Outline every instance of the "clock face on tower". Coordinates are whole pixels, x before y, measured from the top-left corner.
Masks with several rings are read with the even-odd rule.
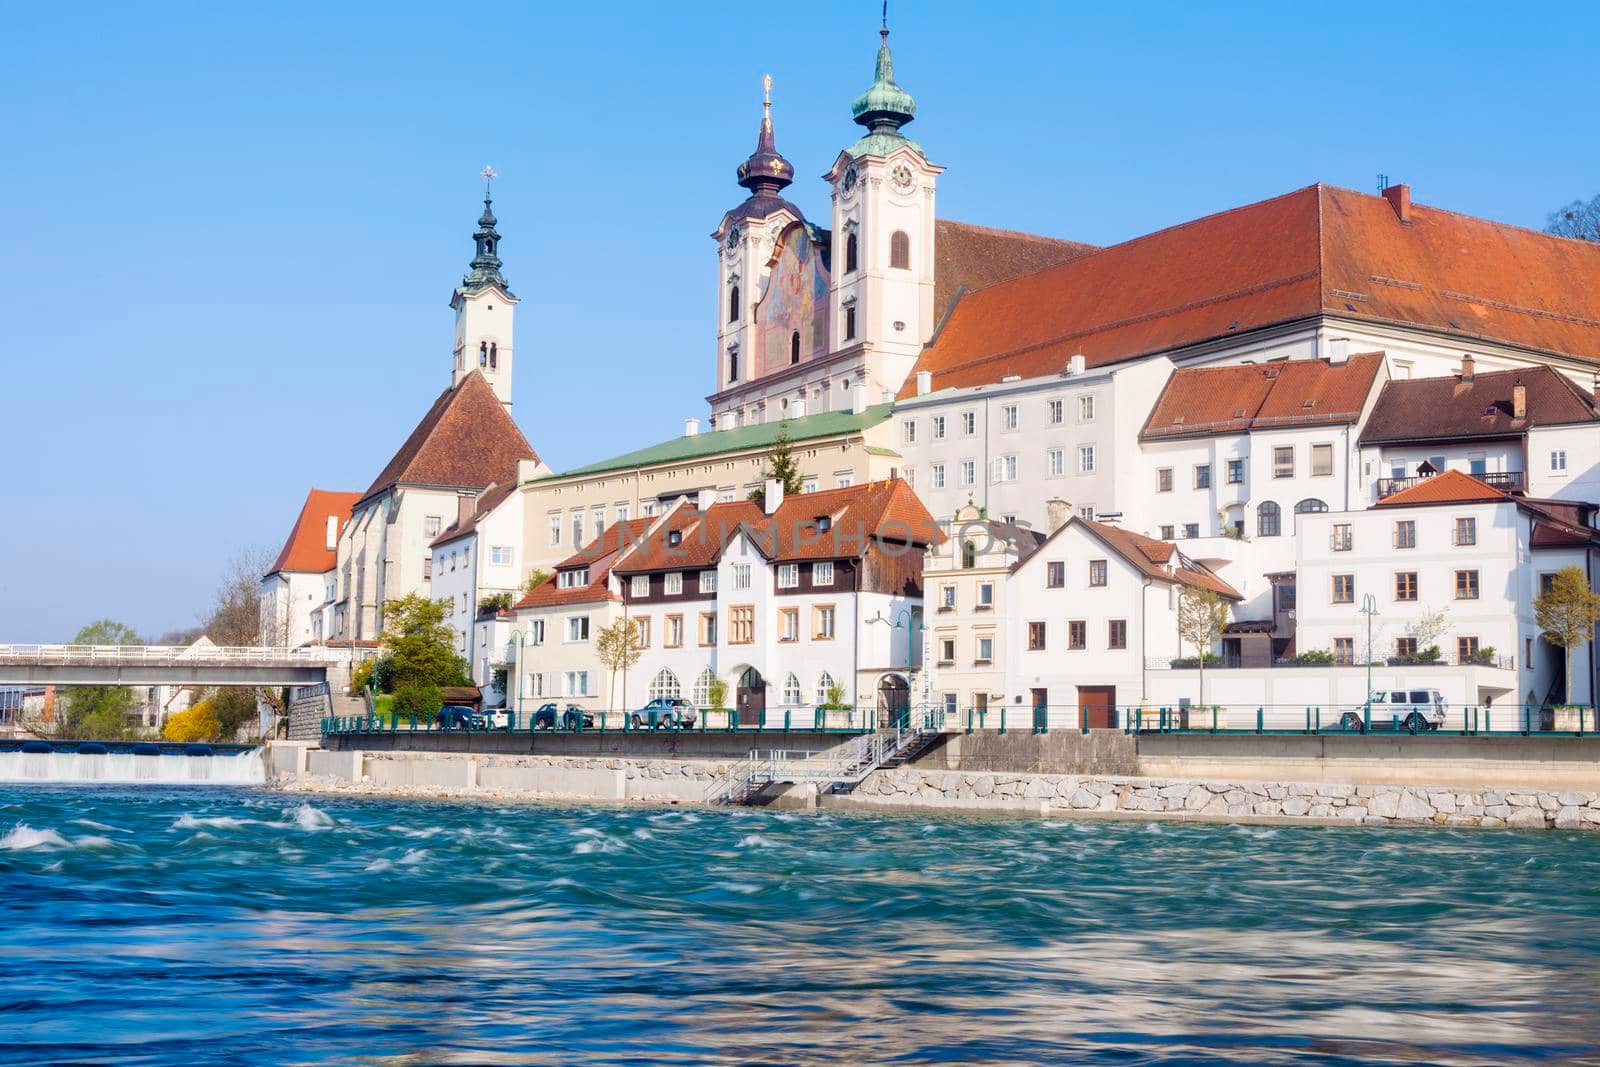
[[[730,228],[726,238],[726,243],[729,250],[736,248],[739,242],[741,235],[739,227],[735,226]]]
[[[858,182],[858,175],[855,167],[852,164],[846,171],[843,180],[843,189],[846,194],[853,192]]]
[[[893,167],[890,173],[891,186],[898,192],[910,192],[915,186],[915,178],[910,168],[903,161]]]

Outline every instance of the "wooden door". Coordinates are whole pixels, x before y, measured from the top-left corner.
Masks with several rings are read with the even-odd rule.
[[[752,667],[741,675],[736,691],[736,703],[739,726],[759,726],[763,724],[765,711],[765,683],[760,674]]]
[[[1089,729],[1113,729],[1117,727],[1115,686],[1077,686],[1081,720]]]

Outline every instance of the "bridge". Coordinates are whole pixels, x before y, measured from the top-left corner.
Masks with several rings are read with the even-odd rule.
[[[94,685],[306,686],[324,682],[339,659],[337,650],[321,647],[304,648],[222,647],[203,640],[191,646],[124,646],[0,644],[0,686]]]

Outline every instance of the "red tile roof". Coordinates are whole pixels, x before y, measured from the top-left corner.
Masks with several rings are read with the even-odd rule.
[[[1183,557],[1172,543],[1150,538],[1119,527],[1074,516],[1068,523],[1081,526],[1150,578],[1211,591],[1231,600],[1243,600],[1242,596],[1232,586],[1200,564]]]
[[[326,547],[327,518],[336,515],[338,522],[337,532],[341,533],[354,505],[361,495],[357,493],[329,491],[312,488],[309,493],[282,549],[268,573],[293,572],[322,573],[336,566],[336,550]]]
[[[899,478],[787,497],[770,517],[753,501],[718,504],[703,513],[687,506],[679,509],[616,567],[617,574],[669,570],[695,569],[714,565],[729,542],[743,530],[765,557],[778,561],[859,558],[873,541],[923,546],[943,539],[936,522],[909,487]],[[671,544],[672,533],[680,535],[679,543]]]
[[[935,258],[935,315],[941,318],[962,290],[973,290],[1064,263],[1096,250],[1094,245],[940,219],[936,223]]]
[[[466,519],[459,519],[446,528],[430,543],[430,547],[436,547],[473,533],[481,523],[518,488],[515,484],[496,485],[489,486],[474,502],[474,510]]]
[[[1600,421],[1593,395],[1583,391],[1566,376],[1545,365],[1475,374],[1470,382],[1458,375],[1387,382],[1359,438],[1361,446],[1389,442],[1417,442],[1521,435],[1531,427]],[[1513,388],[1518,384],[1525,386],[1525,417],[1513,418]]]
[[[1141,432],[1143,440],[1238,432],[1255,429],[1356,423],[1384,363],[1382,352],[1351,356],[1347,362],[1333,366],[1326,360],[1274,361],[1262,364],[1195,367],[1176,370],[1170,377]]]
[[[1417,483],[1378,501],[1373,507],[1398,507],[1423,504],[1486,502],[1510,501],[1511,496],[1460,471],[1448,470],[1433,476],[1421,479]]]
[[[518,462],[523,459],[537,459],[537,455],[481,373],[475,370],[458,385],[444,391],[362,497],[368,499],[400,484],[424,485],[464,489],[482,489],[492,484],[516,485]]]
[[[1419,326],[1460,337],[1486,339],[1600,363],[1600,247],[1415,204],[1403,223],[1387,199],[1317,184],[1268,200],[1215,214],[1078,257],[1067,263],[967,293],[914,367],[932,372],[934,389],[991,384],[1010,374],[1033,377],[1060,372],[1074,353],[1096,366],[1326,314]],[[915,394],[915,374],[911,374],[901,396]]]
[[[655,520],[644,518],[613,524],[581,550],[558,563],[555,575],[525,595],[514,606],[519,609],[601,602],[618,599],[609,589],[609,575],[620,552],[640,539]],[[559,583],[560,574],[582,568],[588,568],[587,584],[562,588]]]

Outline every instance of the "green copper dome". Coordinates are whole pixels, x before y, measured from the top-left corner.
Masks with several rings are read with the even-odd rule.
[[[852,104],[852,120],[868,129],[869,133],[848,150],[853,156],[886,154],[904,143],[920,151],[916,144],[900,134],[900,127],[914,120],[916,107],[914,98],[895,82],[891,54],[887,41],[889,31],[886,26],[880,32],[882,40],[877,56],[875,81]]]

